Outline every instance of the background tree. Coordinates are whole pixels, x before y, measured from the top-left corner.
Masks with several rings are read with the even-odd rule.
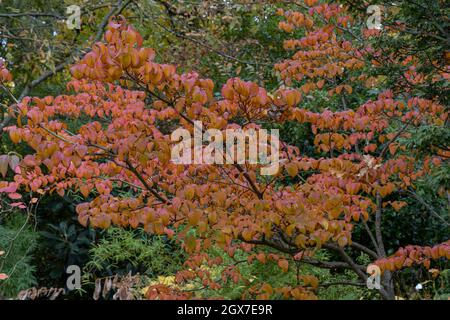
[[[391,33],[364,30],[362,16],[350,15],[348,9],[335,3],[304,1],[279,8],[280,28],[294,37],[284,42],[284,48],[296,53],[275,65],[276,74],[283,83],[275,86],[272,80],[255,83],[232,77],[215,90],[213,81],[192,72],[178,73],[175,66],[156,62],[155,50],[146,48],[142,36],[120,16],[109,22],[103,43],[98,43],[70,70],[75,79],[68,84],[74,94],[20,99],[13,108],[19,125],[7,128],[12,142],[24,142],[34,150],[22,160],[12,183],[4,182],[4,192],[11,196],[19,188],[37,194],[57,192],[61,197],[79,191],[86,200],[76,206],[81,224],[107,229],[111,224],[135,228],[143,226],[147,232],[176,239],[190,256],[176,276],[178,286],[152,284],[146,292],[148,297],[191,297],[192,291],[181,288],[182,283],[198,282],[204,290],[221,290],[229,281],[244,282],[244,297],[314,298],[320,284],[317,278],[301,269],[305,265],[334,270],[351,270],[359,281],[342,281],[338,284],[361,286],[367,280],[366,265],[372,261],[383,270],[381,297],[391,299],[404,289],[400,269],[445,268],[449,258],[447,200],[448,146],[427,133],[431,130],[447,135],[448,110],[438,96],[418,93],[427,77],[445,86],[447,73],[434,67],[434,74],[418,72],[423,56],[406,55],[404,59],[382,51],[377,45]],[[260,165],[176,165],[170,162],[170,131],[180,126],[193,131],[193,120],[202,120],[205,127],[223,130],[229,127],[282,127],[282,169],[272,179],[259,175]],[[274,263],[285,272],[296,270],[295,277],[274,285],[262,279],[251,283],[241,274],[242,264]],[[398,237],[393,226],[401,225],[404,230],[417,230],[417,212],[407,204],[421,203],[435,222],[425,221],[423,226],[433,225],[433,231],[424,235]],[[407,69],[387,75],[380,66],[394,58]],[[391,86],[391,80],[383,82],[383,77],[403,77],[415,86]],[[432,185],[436,186],[431,206],[420,194]],[[229,255],[224,257],[211,251],[216,245]],[[411,240],[416,245],[396,250]],[[261,74],[249,72],[256,82]],[[179,37],[187,35],[185,30],[174,33]],[[401,9],[397,17],[403,18],[407,11]],[[307,138],[305,142],[297,140],[298,134]],[[173,7],[162,4],[170,14]]]

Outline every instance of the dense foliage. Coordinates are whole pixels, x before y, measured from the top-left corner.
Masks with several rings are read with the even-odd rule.
[[[12,14],[1,15],[7,22],[1,32],[5,39],[0,53],[8,60],[0,65],[2,95],[2,154],[0,158],[1,228],[6,228],[0,246],[7,253],[0,257],[0,294],[10,297],[31,285],[65,287],[66,267],[73,264],[83,266],[83,288],[71,296],[94,293],[94,298],[216,298],[301,299],[332,298],[445,298],[450,294],[448,285],[450,184],[448,94],[449,62],[448,8],[444,1],[387,1],[382,4],[383,29],[370,29],[366,25],[368,1],[239,2],[205,1],[196,3],[120,1],[113,7],[86,8],[88,24],[79,31],[68,32],[55,16],[47,16],[48,33],[36,33],[30,25],[36,20],[9,19]],[[205,164],[177,164],[170,161],[173,144],[171,133],[179,127],[193,133],[196,121],[202,121],[204,131],[223,132],[229,128],[280,129],[280,168],[273,176],[260,174],[263,163]],[[47,45],[53,66],[45,72],[30,51]],[[367,267],[381,271],[381,287],[371,291],[365,284],[372,279]],[[36,247],[21,248],[38,235],[44,241]],[[18,27],[25,29],[16,40],[11,31]],[[23,268],[20,279],[14,277],[14,268]],[[17,216],[24,216],[25,225],[17,227]],[[14,257],[22,253],[26,258],[17,263]],[[27,81],[35,73],[44,72],[33,81]],[[201,152],[208,153],[208,143],[204,143]],[[29,37],[49,41],[24,41]],[[415,290],[419,282],[425,289]]]

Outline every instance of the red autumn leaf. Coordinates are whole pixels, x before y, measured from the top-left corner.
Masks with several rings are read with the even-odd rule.
[[[8,197],[11,199],[15,200],[23,198],[22,197],[22,195],[18,193],[12,192],[14,193],[8,193]]]

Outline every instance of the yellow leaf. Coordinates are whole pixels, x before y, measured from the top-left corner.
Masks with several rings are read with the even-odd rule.
[[[189,234],[185,236],[185,243],[186,249],[189,253],[190,252],[194,250],[195,250],[196,246],[196,240],[194,236]]]
[[[292,163],[288,163],[285,167],[286,170],[288,174],[292,177],[296,176],[298,173],[298,168],[296,164]]]
[[[289,262],[285,259],[280,259],[278,262],[278,266],[284,271],[282,272],[287,272],[289,269]]]
[[[192,200],[194,198],[195,192],[194,188],[187,188],[185,191],[185,198],[188,200]]]

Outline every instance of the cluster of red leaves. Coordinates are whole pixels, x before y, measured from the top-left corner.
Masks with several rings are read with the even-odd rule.
[[[401,248],[392,256],[375,261],[374,264],[378,265],[382,271],[388,270],[389,271],[394,271],[410,267],[414,265],[422,265],[428,269],[430,268],[431,260],[437,260],[441,258],[450,259],[450,241],[448,241],[431,247],[427,246],[423,247],[411,245],[404,248]]]
[[[306,27],[308,32],[304,39],[290,41],[289,48],[302,47],[291,59],[276,66],[288,86],[295,80],[310,79],[300,90],[284,87],[271,94],[257,84],[232,78],[221,88],[222,98],[213,97],[214,83],[193,72],[179,74],[175,66],[155,63],[153,49],[143,48],[141,36],[121,18],[110,21],[104,43],[98,43],[71,71],[75,79],[67,85],[75,94],[41,98],[24,98],[18,105],[18,125],[6,129],[14,143],[26,142],[35,152],[23,159],[16,171],[14,186],[29,192],[63,194],[68,190],[80,191],[87,201],[76,206],[80,224],[106,228],[112,225],[137,227],[142,226],[149,232],[177,238],[189,254],[186,269],[177,275],[178,283],[200,278],[203,286],[217,290],[226,281],[244,281],[235,265],[225,267],[205,252],[213,246],[221,247],[232,259],[237,249],[249,253],[249,261],[276,262],[282,271],[288,271],[292,260],[301,260],[312,256],[316,249],[329,244],[341,248],[352,244],[351,234],[355,224],[362,220],[366,221],[378,209],[373,196],[385,197],[409,186],[448,156],[448,151],[438,149],[437,156],[427,158],[424,166],[418,168],[413,155],[403,154],[395,139],[408,136],[407,132],[389,132],[390,123],[394,120],[413,126],[428,124],[442,125],[449,115],[444,107],[432,101],[416,98],[404,102],[389,91],[382,93],[376,101],[369,101],[355,110],[315,112],[299,107],[303,94],[330,86],[330,93],[352,93],[352,86],[333,81],[346,70],[359,70],[364,66],[363,51],[355,49],[349,41],[340,41],[331,19],[344,28],[350,20],[342,6],[322,4],[309,9],[309,18],[305,13],[281,12],[288,20],[281,28]],[[281,123],[290,120],[311,124],[317,150],[328,156],[315,159],[302,156],[300,150],[283,142],[280,154],[281,171],[268,179],[258,175],[261,164],[180,165],[170,162],[171,130],[181,126],[192,132],[194,120],[201,120],[205,129],[258,128],[261,120]],[[248,295],[266,298],[276,293],[289,298],[312,298],[318,280],[302,275],[302,286],[275,288],[264,285],[249,286]],[[148,298],[186,297],[191,295],[161,285],[149,288]],[[87,119],[75,132],[69,131],[66,119]],[[219,280],[203,268],[205,264],[224,268]],[[264,255],[257,245],[269,245],[280,253]],[[300,182],[287,186],[283,182],[287,176],[299,178]],[[316,26],[315,14],[321,16],[326,22]],[[384,202],[399,209],[399,203]],[[447,248],[439,257],[448,256]],[[318,1],[304,1],[312,6]]]
[[[108,44],[96,43],[90,52],[85,55],[81,62],[71,68],[72,75],[77,79],[86,78],[97,79],[109,82],[119,79],[128,68],[133,69],[138,69],[143,68],[147,69],[151,68],[151,64],[145,64],[154,58],[154,52],[152,49],[142,48],[142,36],[130,25],[125,26],[119,21],[109,24],[104,37]]]
[[[394,137],[396,133],[385,133],[386,128],[389,126],[391,119],[396,118],[402,122],[414,125],[426,124],[443,125],[448,114],[444,106],[440,105],[429,100],[418,98],[411,98],[406,102],[393,100],[392,92],[388,91],[381,94],[377,101],[370,101],[362,105],[356,110],[348,110],[337,112],[332,112],[327,110],[321,113],[315,113],[304,109],[296,108],[292,111],[291,119],[296,120],[301,123],[311,123],[313,132],[316,134],[316,143],[322,151],[328,152],[331,148],[340,151],[343,149],[349,150],[363,141],[368,142],[364,148],[364,153],[371,153],[377,150],[377,145],[385,143]],[[350,132],[349,134],[343,134],[340,132]]]
[[[185,293],[181,292],[181,293],[177,290],[161,284],[162,285],[154,285],[148,288],[145,295],[147,299],[152,300],[187,300],[192,298],[193,294],[191,293]]]
[[[343,76],[346,72],[363,68],[365,64],[362,58],[363,52],[354,48],[351,42],[346,40],[340,40],[336,31],[336,27],[330,22],[335,19],[339,28],[345,27],[351,21],[351,17],[347,15],[345,8],[337,4],[323,4],[309,8],[307,14],[279,9],[278,14],[285,17],[286,21],[280,22],[280,28],[288,32],[298,28],[304,28],[306,35],[300,39],[292,39],[284,41],[284,48],[290,50],[298,50],[291,58],[275,65],[275,69],[280,72],[281,77],[287,85],[292,85],[294,81],[301,81],[307,79],[306,83],[301,86],[301,90],[306,94],[316,89],[322,89],[327,82],[333,85],[329,90],[330,95],[343,92],[352,93],[352,88],[349,84],[338,83],[334,80],[339,76]],[[324,22],[321,26],[316,24],[313,16],[320,16]],[[347,79],[352,82],[356,79]]]
[[[8,198],[8,199],[14,201],[9,203],[8,202],[7,207],[15,208],[24,209],[26,208],[25,204],[22,202],[17,201],[23,198],[21,194],[17,192],[19,187],[17,183],[13,182],[4,181],[0,181],[0,194],[5,193]],[[5,209],[5,204],[0,204],[0,208],[4,210],[8,209],[6,207]]]

